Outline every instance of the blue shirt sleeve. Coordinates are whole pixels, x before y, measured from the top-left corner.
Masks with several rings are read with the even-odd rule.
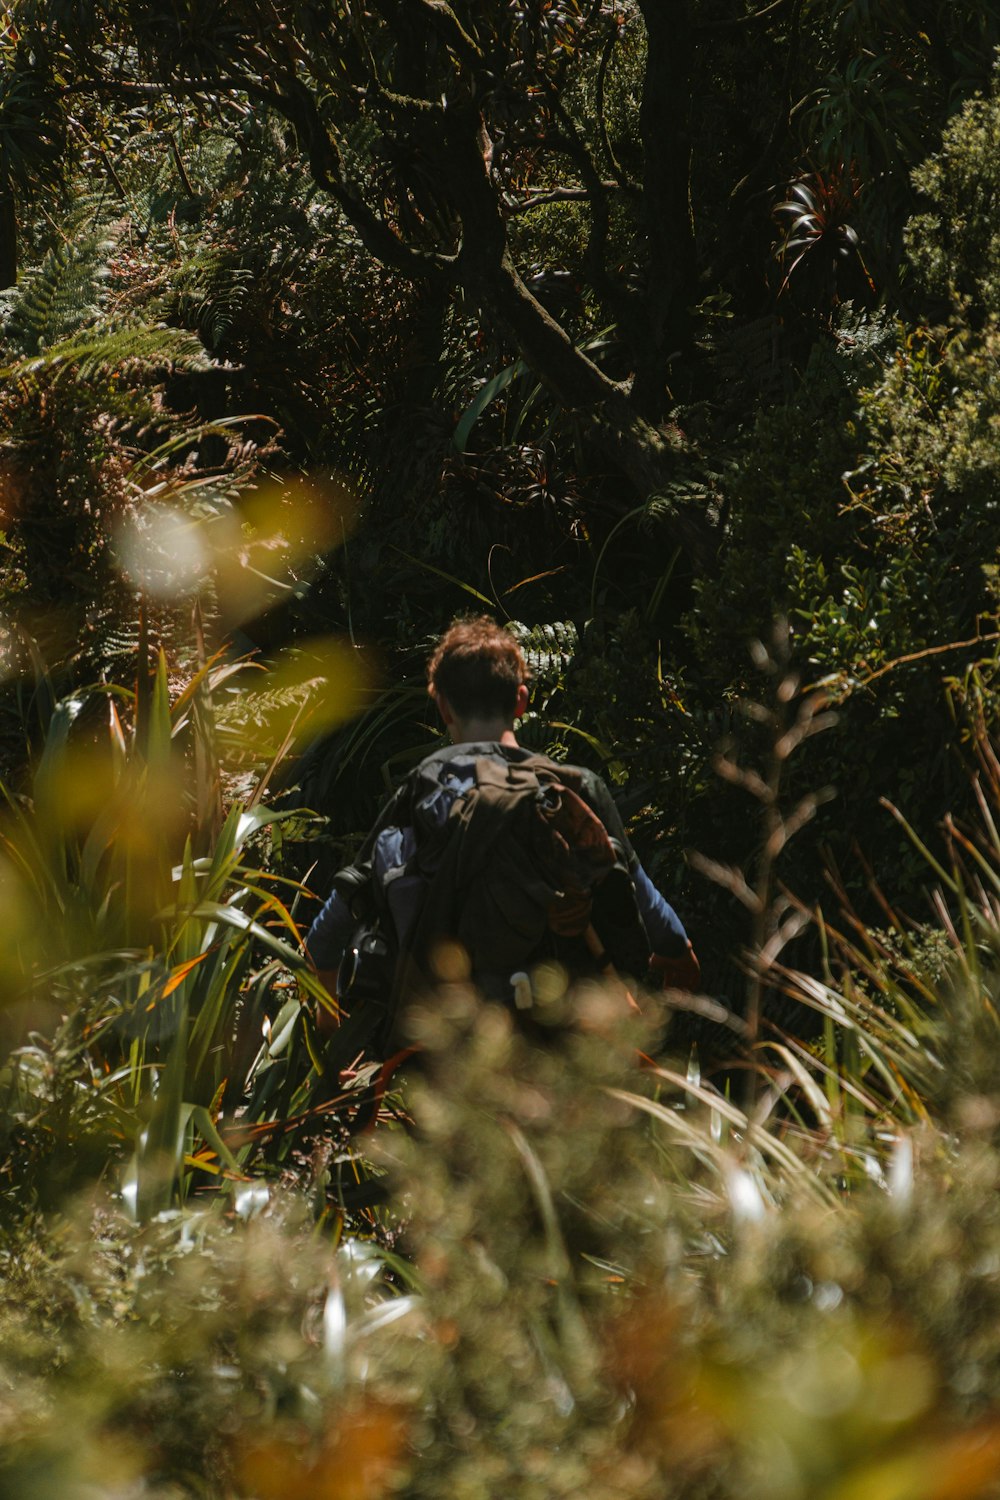
[[[664,957],[679,957],[686,952],[689,942],[684,926],[674,910],[652,883],[638,860],[631,870],[638,905],[647,934],[651,951]]]
[[[318,970],[332,970],[338,966],[357,923],[347,902],[335,889],[311,925],[305,941],[305,951]]]

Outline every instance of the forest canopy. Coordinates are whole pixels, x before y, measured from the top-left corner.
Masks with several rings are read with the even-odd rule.
[[[748,644],[786,617],[797,666],[844,701],[841,726],[814,754],[813,779],[853,789],[825,824],[841,855],[862,827],[876,868],[909,860],[889,822],[870,832],[877,795],[916,799],[907,812],[939,818],[962,794],[941,680],[989,658],[985,646],[939,658],[920,654],[990,634],[994,539],[991,501],[992,74],[1000,17],[994,4],[726,3],[610,3],[291,5],[53,5],[32,0],[7,10],[0,103],[0,162],[8,358],[19,377],[6,408],[11,584],[32,607],[66,588],[51,572],[53,525],[80,558],[72,588],[87,611],[119,589],[110,539],[161,440],[237,505],[254,472],[303,473],[355,495],[361,525],[343,555],[318,542],[319,569],[260,596],[252,639],[267,650],[312,631],[343,631],[388,653],[389,677],[413,673],[445,610],[483,602],[540,634],[538,686],[539,738],[609,765],[646,825],[670,882],[688,885],[679,850],[717,844],[734,819],[707,766],[742,692],[754,691]],[[359,830],[382,791],[339,746],[312,789],[343,835]],[[375,732],[377,764],[416,741],[403,700]]]
[[[821,324],[846,299],[863,306],[895,294],[901,232],[915,200],[909,179],[950,112],[987,80],[1000,33],[993,5],[868,5],[780,0],[757,10],[716,0],[676,5],[555,3],[449,5],[428,0],[419,4],[263,6],[14,6],[9,12],[0,123],[7,226],[2,264],[9,282],[16,266],[16,211],[88,161],[114,185],[148,130],[162,128],[182,190],[196,198],[175,134],[227,138],[245,152],[269,121],[287,134],[310,186],[333,204],[364,256],[373,258],[412,305],[428,306],[425,358],[445,309],[461,309],[501,351],[517,358],[597,464],[622,477],[604,503],[614,515],[661,492],[670,498],[667,530],[699,569],[718,551],[718,517],[677,487],[699,446],[684,406],[700,407],[717,383],[719,314],[742,321],[772,312],[778,298]]]

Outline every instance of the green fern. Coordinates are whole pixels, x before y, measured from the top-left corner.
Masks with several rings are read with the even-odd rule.
[[[779,401],[785,397],[794,384],[794,363],[783,342],[781,321],[773,312],[759,318],[728,324],[714,330],[711,342],[706,344],[707,362],[715,381],[716,401],[723,407],[737,407],[744,402]]]
[[[275,754],[285,729],[321,690],[322,684],[316,679],[275,689],[266,688],[231,694],[215,705],[215,730],[219,747],[229,767],[258,768],[267,764]]]
[[[231,332],[249,302],[255,279],[252,269],[235,261],[233,252],[223,247],[208,246],[200,250],[183,263],[173,277],[170,293],[164,303],[164,311],[176,312],[179,321],[194,324],[209,348],[217,349]]]
[[[713,476],[707,473],[704,478],[689,476],[677,480],[650,497],[636,517],[640,530],[675,514],[678,507],[707,508],[717,501],[717,489],[713,483]]]
[[[535,702],[541,697],[547,698],[562,686],[567,669],[579,646],[579,632],[572,622],[559,621],[530,627],[520,622],[513,622],[510,627],[521,648],[529,669],[532,688],[532,698]]]
[[[107,287],[111,276],[110,262],[120,242],[126,221],[107,222],[102,216],[103,203],[85,199],[61,226],[61,239],[49,249],[39,264],[24,271],[16,288],[0,296],[0,318],[10,359],[3,373],[7,379],[34,379],[71,369],[79,382],[111,374],[145,377],[169,367],[187,370],[209,368],[211,363],[197,335],[140,319],[126,322],[106,320]]]
[[[184,330],[140,324],[125,324],[91,328],[60,341],[35,356],[20,360],[1,372],[7,379],[28,378],[72,369],[77,380],[86,381],[97,375],[124,373],[131,376],[161,373],[167,367],[189,370],[206,370],[213,364],[198,337]]]
[[[117,238],[107,226],[97,225],[84,232],[61,241],[49,250],[39,265],[24,271],[16,288],[4,294],[0,303],[0,312],[6,340],[13,353],[25,356],[35,355],[81,329],[97,322],[104,306],[109,256],[117,244]]]

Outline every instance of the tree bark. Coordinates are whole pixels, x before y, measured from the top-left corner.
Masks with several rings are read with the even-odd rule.
[[[467,293],[493,323],[513,341],[524,360],[565,408],[582,419],[594,445],[631,483],[642,500],[662,492],[681,471],[681,448],[637,411],[624,387],[611,380],[580,350],[525,285],[507,246],[505,222],[479,146],[478,121],[471,111],[449,111],[445,130],[426,141],[427,148],[441,153],[440,170],[447,170],[462,225],[462,245],[458,260],[459,280]],[[717,545],[715,530],[706,514],[680,506],[673,511],[672,526],[676,539],[699,569],[710,569]]]
[[[647,36],[647,58],[639,121],[644,154],[642,216],[648,255],[648,282],[645,302],[649,330],[640,347],[632,397],[638,410],[656,422],[663,417],[667,395],[667,381],[672,355],[689,353],[691,334],[690,309],[697,296],[697,260],[690,188],[692,148],[691,127],[691,101],[694,48],[690,0],[674,0],[669,6],[661,0],[639,0]]]

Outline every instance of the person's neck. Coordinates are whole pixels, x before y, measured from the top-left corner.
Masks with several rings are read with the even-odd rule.
[[[488,718],[471,718],[464,720],[455,720],[449,727],[452,742],[457,745],[467,743],[497,743],[509,747],[517,747],[517,740],[513,729],[508,721]]]

